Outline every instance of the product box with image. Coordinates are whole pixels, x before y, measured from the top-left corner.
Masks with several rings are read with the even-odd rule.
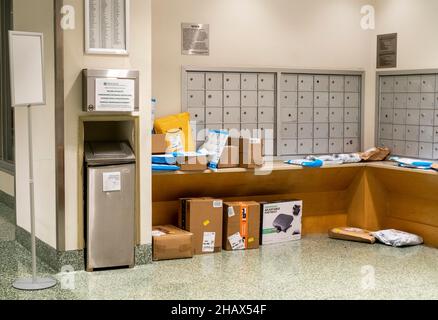
[[[180,228],[193,233],[193,245],[195,255],[207,254],[221,251],[222,245],[223,211],[223,201],[219,199],[203,198],[187,198],[185,199],[180,199],[179,220],[179,226]]]
[[[238,250],[255,249],[259,248],[260,240],[260,205],[256,202],[251,201],[249,202],[228,202],[224,203],[224,217],[223,240],[223,249],[229,251]]]
[[[301,239],[302,229],[302,224],[303,202],[299,200],[287,200],[283,201],[265,202],[260,203],[261,211],[261,217],[262,221],[261,226],[261,235],[260,244],[264,245],[292,241]]]

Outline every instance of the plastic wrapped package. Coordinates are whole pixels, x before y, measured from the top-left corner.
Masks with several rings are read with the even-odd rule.
[[[218,165],[224,149],[228,141],[229,135],[228,131],[218,130],[210,130],[207,137],[206,141],[201,147],[198,151],[199,153],[204,154],[208,156],[208,168],[212,170],[218,170]]]
[[[395,157],[391,157],[390,160],[395,162],[401,167],[416,169],[431,170],[434,163],[430,161],[416,159],[404,158]]]
[[[401,247],[412,246],[423,244],[423,238],[417,235],[405,232],[392,229],[384,230],[371,233],[377,240],[389,246],[397,247]]]

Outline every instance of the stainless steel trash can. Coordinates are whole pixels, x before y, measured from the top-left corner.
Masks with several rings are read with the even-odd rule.
[[[103,143],[99,142],[91,142],[85,144],[86,184],[86,258],[87,272],[97,269],[123,267],[134,267],[135,225],[135,191],[136,179],[135,156],[128,143],[120,142]]]

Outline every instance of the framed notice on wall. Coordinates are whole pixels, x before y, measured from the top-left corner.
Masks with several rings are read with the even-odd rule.
[[[397,68],[397,32],[392,34],[377,35],[377,68]]]
[[[182,37],[182,55],[209,55],[210,50],[209,45],[210,35],[209,24],[182,23],[181,27]]]
[[[129,55],[129,13],[130,9],[129,0],[85,0],[85,50],[87,54]]]

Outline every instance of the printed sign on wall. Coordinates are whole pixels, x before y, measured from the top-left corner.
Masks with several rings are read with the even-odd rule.
[[[378,40],[377,47],[377,68],[397,68],[397,33],[392,34],[378,35],[377,42]]]
[[[111,54],[128,55],[129,24],[129,0],[85,0],[85,35],[86,37],[85,50],[87,54]]]
[[[209,55],[209,24],[202,24],[182,23],[182,55]]]

